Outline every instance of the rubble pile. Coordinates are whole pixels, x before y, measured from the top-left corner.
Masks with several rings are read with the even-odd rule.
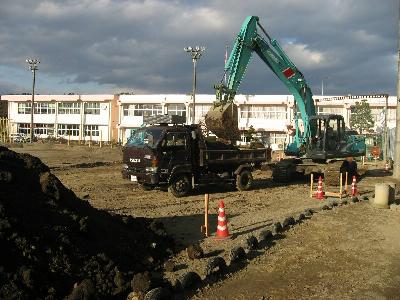
[[[164,261],[173,251],[173,240],[168,237],[160,224],[148,219],[128,216],[114,215],[95,209],[87,202],[78,198],[74,193],[63,185],[38,158],[25,154],[19,154],[0,146],[0,299],[91,299],[117,298],[124,299],[132,290],[131,282],[135,274],[160,270]]]

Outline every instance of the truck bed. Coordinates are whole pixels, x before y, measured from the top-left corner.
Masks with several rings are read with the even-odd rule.
[[[202,150],[203,154],[203,162],[209,165],[238,165],[248,163],[256,163],[267,162],[270,158],[266,148],[256,149],[238,149],[228,150],[224,149],[218,150],[215,149],[211,150]]]

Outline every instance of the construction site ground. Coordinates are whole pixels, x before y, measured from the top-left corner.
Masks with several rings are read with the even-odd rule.
[[[255,186],[251,191],[240,192],[231,187],[208,187],[197,190],[190,197],[176,198],[162,190],[145,191],[121,177],[121,148],[72,146],[53,144],[25,144],[22,148],[10,148],[17,152],[25,152],[39,157],[66,186],[74,191],[78,197],[86,199],[95,207],[112,213],[155,218],[163,222],[167,231],[176,240],[180,250],[170,259],[175,270],[164,274],[172,282],[186,271],[196,271],[201,277],[205,277],[207,260],[217,255],[229,262],[229,251],[235,246],[245,246],[248,238],[253,235],[257,237],[261,230],[271,229],[276,222],[282,222],[286,217],[298,215],[309,208],[318,211],[332,199],[321,201],[309,197],[310,186],[306,179],[288,184],[277,184],[272,181],[270,171],[258,171],[254,172]],[[266,249],[255,252],[254,259],[249,260],[244,267],[218,281],[187,296],[202,299],[304,299],[315,298],[400,299],[400,237],[400,210],[398,205],[392,205],[390,209],[378,209],[363,201],[320,212],[310,219],[286,231]],[[204,193],[210,193],[209,224],[210,233],[216,233],[218,202],[224,200],[231,239],[224,241],[216,241],[211,237],[205,238],[199,229],[204,222]],[[394,182],[389,173],[384,171],[381,166],[370,165],[369,170],[358,184],[360,199],[373,198],[375,184],[379,182]],[[205,258],[190,260],[185,250],[187,246],[198,242],[205,253]]]

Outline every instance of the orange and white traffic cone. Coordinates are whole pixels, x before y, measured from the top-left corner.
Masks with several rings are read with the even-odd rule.
[[[322,178],[320,175],[318,182],[317,192],[316,193],[315,198],[319,200],[323,200],[324,198],[324,194],[322,184]]]
[[[352,192],[352,196],[356,196],[357,192],[358,194],[356,180],[356,176],[353,176],[352,185],[352,189],[351,187]]]
[[[220,239],[218,240],[230,238],[227,223],[227,219],[226,219],[224,202],[222,200],[219,202],[219,206],[218,210],[219,214],[218,215],[218,220],[217,231],[215,237],[215,239]]]

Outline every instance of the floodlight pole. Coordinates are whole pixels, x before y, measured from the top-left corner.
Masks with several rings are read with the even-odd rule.
[[[193,88],[192,92],[193,102],[192,117],[191,115],[193,125],[195,122],[195,104],[196,84],[196,70],[197,60],[199,60],[206,48],[204,47],[197,46],[195,47],[185,47],[184,50],[190,54],[192,58],[193,64]]]
[[[398,19],[398,57],[397,61],[398,65],[397,76],[397,93],[396,114],[396,118],[395,141],[395,151],[393,159],[394,160],[393,169],[393,177],[399,180],[400,180],[400,5],[398,8],[398,14],[399,12]]]
[[[38,70],[38,66],[37,65],[41,62],[37,59],[26,59],[26,61],[29,65],[29,67],[33,74],[32,91],[31,111],[31,115],[30,134],[30,143],[33,143],[34,137],[34,103],[35,89],[35,85],[36,71]]]
[[[387,159],[388,153],[388,134],[387,125],[388,107],[388,94],[385,95],[385,99],[384,118],[384,129],[383,134],[384,134],[383,155],[383,159],[384,163],[387,163],[388,161],[388,157]]]

